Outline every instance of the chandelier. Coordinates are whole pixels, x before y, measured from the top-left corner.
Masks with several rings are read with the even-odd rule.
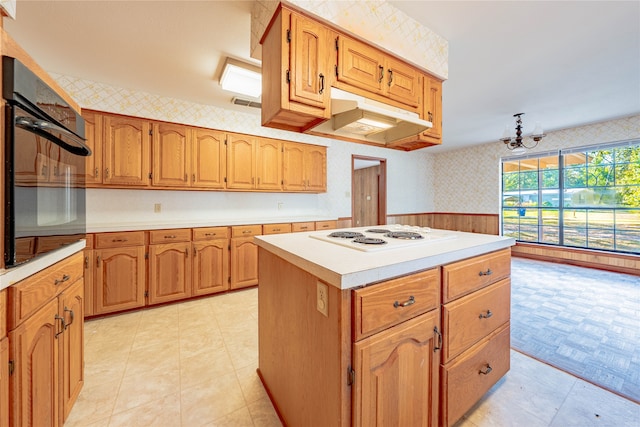
[[[516,117],[516,136],[513,138],[507,125],[503,135],[500,139],[507,147],[510,150],[515,154],[522,154],[526,152],[526,149],[531,149],[536,147],[541,139],[547,135],[544,133],[540,123],[536,123],[536,126],[531,136],[533,143],[532,145],[526,145],[522,133],[522,121],[521,117],[525,113],[517,113],[512,117]]]

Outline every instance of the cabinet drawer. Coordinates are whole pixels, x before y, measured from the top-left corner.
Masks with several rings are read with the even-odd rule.
[[[313,222],[299,222],[297,223],[293,223],[292,226],[292,232],[297,232],[314,231],[315,229],[315,223]]]
[[[315,222],[315,230],[320,230],[333,229],[337,228],[337,221],[333,220],[329,221],[319,221]]]
[[[443,267],[443,300],[445,303],[479,289],[506,277],[510,276],[510,266],[511,264],[510,249],[503,250],[461,261],[447,265]]]
[[[149,244],[156,244],[178,242],[189,242],[191,238],[191,229],[186,228],[184,229],[176,229],[158,230],[154,230],[149,232]]]
[[[354,301],[354,337],[355,341],[380,331],[438,307],[440,298],[439,291],[440,275],[438,268],[391,280],[353,291]]]
[[[115,248],[127,246],[139,246],[145,244],[145,237],[143,231],[139,231],[135,232],[128,232],[106,233],[100,233],[95,235],[95,249],[111,248]]]
[[[251,225],[247,226],[232,226],[232,237],[248,237],[262,234],[262,225]]]
[[[286,233],[290,233],[292,228],[290,223],[285,223],[281,224],[273,224],[263,225],[263,234],[267,235],[272,234]]]
[[[503,376],[510,370],[510,328],[508,323],[479,343],[450,365],[441,366],[441,420],[440,425],[451,426],[459,419]]]
[[[510,279],[508,278],[486,288],[444,305],[442,312],[442,330],[444,338],[443,349],[443,361],[446,363],[491,332],[508,321],[510,317]]]
[[[61,261],[53,266],[47,268],[9,287],[9,330],[13,329],[47,302],[83,276],[84,266],[84,256],[82,251]]]
[[[225,239],[229,238],[229,231],[228,227],[207,227],[203,228],[197,228],[193,229],[193,241],[212,240],[221,239]]]

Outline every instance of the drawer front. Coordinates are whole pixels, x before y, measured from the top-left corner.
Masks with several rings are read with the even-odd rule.
[[[9,302],[10,306],[9,321],[9,330],[13,329],[42,306],[72,284],[83,277],[84,267],[84,256],[82,252],[79,252],[54,265],[43,270],[9,287]]]
[[[459,419],[502,377],[510,370],[510,328],[508,323],[464,354],[452,364],[441,366],[441,420],[440,425],[451,426]]]
[[[298,223],[293,223],[292,226],[292,232],[297,232],[314,231],[315,229],[315,223],[313,222],[300,222]]]
[[[491,286],[444,305],[442,312],[442,330],[444,338],[443,349],[443,359],[445,363],[452,359],[493,331],[510,320],[510,279],[507,278]]]
[[[99,233],[95,235],[94,239],[95,249],[111,248],[115,248],[127,246],[139,246],[145,244],[145,237],[143,231],[138,231],[134,232]]]
[[[506,277],[510,276],[511,255],[510,248],[450,264],[443,267],[443,300],[445,303],[479,289]]]
[[[232,237],[248,237],[262,234],[262,225],[252,225],[248,226],[232,226]]]
[[[315,222],[315,230],[321,230],[336,229],[337,227],[337,221],[333,220],[329,221],[321,221]]]
[[[439,292],[440,274],[438,268],[395,279],[353,291],[354,297],[354,337],[356,341],[438,307],[440,297]]]
[[[292,227],[290,223],[285,223],[281,224],[273,224],[263,225],[263,234],[267,235],[271,234],[290,233],[292,229]]]
[[[193,229],[193,241],[213,240],[222,239],[229,239],[229,231],[228,227],[206,227],[204,228],[197,228]]]
[[[154,230],[149,232],[149,244],[157,244],[177,242],[189,242],[191,239],[191,229],[187,228],[183,229],[176,229],[158,230]]]

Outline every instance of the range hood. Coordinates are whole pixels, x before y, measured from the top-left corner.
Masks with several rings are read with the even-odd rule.
[[[429,121],[420,119],[418,114],[379,102],[335,88],[331,88],[331,108],[332,116],[330,120],[326,121],[311,129],[310,133],[339,137],[341,139],[350,139],[382,145],[416,135],[433,126]]]

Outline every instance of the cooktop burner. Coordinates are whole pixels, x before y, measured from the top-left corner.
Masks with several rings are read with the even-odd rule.
[[[328,237],[340,238],[349,239],[357,238],[361,238],[365,237],[364,234],[358,232],[344,231],[337,231],[339,232],[334,232],[328,235]]]
[[[357,238],[352,241],[355,243],[370,245],[382,245],[387,243],[385,240],[377,238],[365,237],[361,237],[363,238]]]
[[[375,229],[370,229],[366,230],[366,232],[373,233],[377,233],[381,234],[388,233],[391,231],[387,229],[379,229],[373,228]]]
[[[394,239],[415,240],[422,239],[424,238],[421,234],[413,232],[404,232],[400,231],[398,232],[390,232],[386,234],[385,233],[385,237],[396,238]]]

